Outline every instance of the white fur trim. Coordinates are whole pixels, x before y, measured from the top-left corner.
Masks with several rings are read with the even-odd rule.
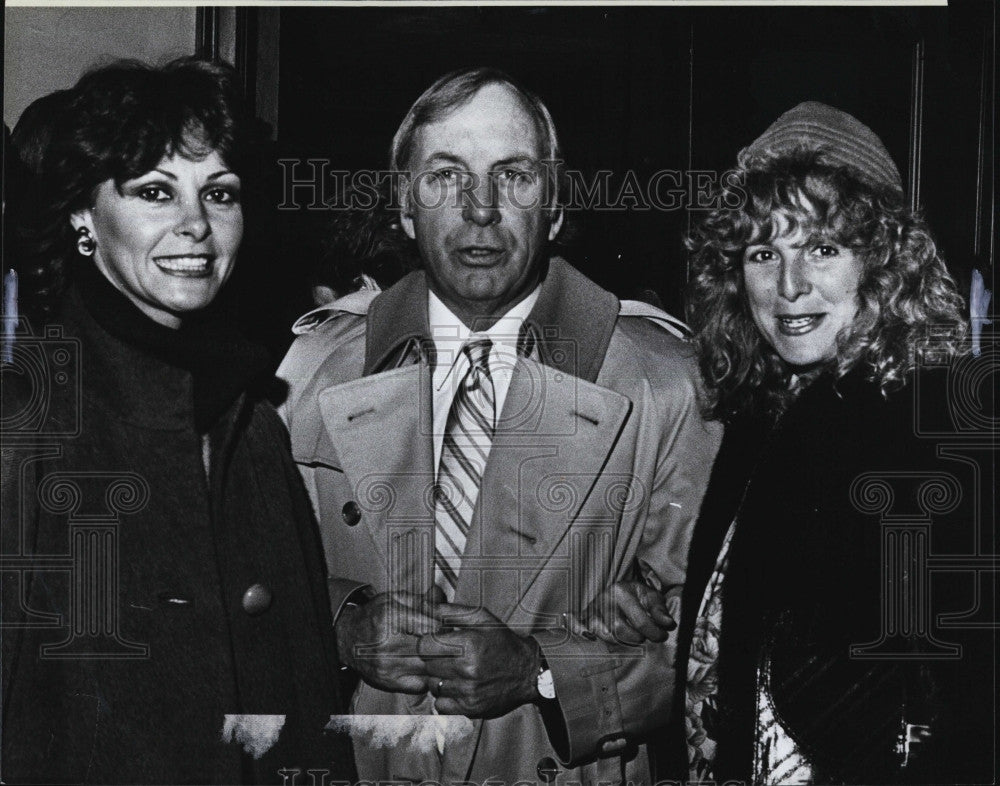
[[[222,742],[235,742],[241,745],[246,752],[251,754],[257,760],[272,747],[277,740],[285,722],[286,715],[232,715],[226,714],[222,734]]]

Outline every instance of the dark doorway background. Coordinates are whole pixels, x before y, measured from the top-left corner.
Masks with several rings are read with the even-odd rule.
[[[935,8],[697,8],[643,7],[283,8],[279,31],[251,24],[262,54],[247,60],[257,70],[277,68],[276,97],[274,158],[268,161],[270,216],[259,224],[273,229],[249,235],[241,287],[255,304],[252,329],[279,353],[291,339],[286,326],[310,305],[304,276],[330,223],[330,211],[308,210],[306,194],[299,209],[275,211],[285,186],[277,159],[327,159],[334,170],[384,169],[392,134],[411,103],[436,77],[461,66],[498,66],[539,94],[552,110],[568,163],[589,181],[598,170],[609,170],[612,195],[630,170],[642,184],[660,170],[721,172],[734,165],[736,153],[783,111],[806,99],[822,100],[854,114],[880,134],[900,168],[911,194],[922,204],[964,292],[972,269],[978,266],[992,287],[995,66],[994,3],[977,0]],[[669,312],[682,316],[687,267],[681,238],[699,212],[688,206],[672,210],[575,211],[563,254],[587,275],[622,297],[648,296],[651,289]]]

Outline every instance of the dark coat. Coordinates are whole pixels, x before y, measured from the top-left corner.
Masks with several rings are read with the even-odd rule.
[[[3,557],[3,780],[8,783],[131,783],[135,784],[281,782],[280,769],[325,768],[344,780],[354,775],[348,745],[323,731],[329,716],[343,710],[336,683],[338,668],[320,544],[307,497],[290,456],[286,432],[270,405],[254,390],[234,396],[210,428],[211,472],[206,477],[202,440],[194,425],[191,375],[112,335],[90,315],[77,291],[71,290],[62,313],[63,334],[17,348],[47,359],[49,411],[31,425],[4,434]],[[221,740],[226,714],[284,714],[287,718],[277,744],[256,761],[236,743]],[[93,566],[110,565],[93,587],[82,586],[88,571],[67,561],[76,544],[101,555]],[[30,412],[33,400],[5,390],[6,418]],[[60,347],[70,354],[63,379],[53,354]],[[41,649],[71,638],[74,626],[81,629],[62,651]],[[89,620],[108,635],[86,636]]]
[[[727,429],[692,544],[681,647],[686,655],[699,604],[729,523],[738,517],[723,592],[719,671],[720,730],[715,772],[716,780],[751,780],[757,667],[765,653],[770,659],[775,711],[814,767],[817,783],[992,783],[996,741],[993,731],[995,633],[980,623],[996,613],[995,582],[961,567],[931,573],[913,561],[897,563],[902,581],[930,590],[917,617],[928,621],[927,636],[914,629],[882,647],[895,653],[879,660],[852,654],[852,646],[878,642],[894,624],[883,622],[884,601],[901,585],[884,577],[882,564],[895,549],[887,538],[896,523],[915,532],[929,522],[925,552],[932,560],[972,553],[976,534],[973,522],[995,491],[989,477],[990,451],[978,451],[985,464],[977,470],[958,455],[970,440],[950,422],[946,375],[923,372],[918,387],[913,383],[886,399],[857,372],[835,383],[829,375],[820,378],[795,402],[776,427],[745,421]],[[904,722],[931,726],[933,738],[914,747],[906,768],[895,746]],[[979,628],[945,627],[943,617],[971,610],[980,603]],[[990,554],[994,549],[993,519],[988,515],[978,544]],[[945,444],[957,455],[938,455]],[[912,651],[917,658],[899,657],[899,651]],[[961,656],[946,650],[957,643]]]

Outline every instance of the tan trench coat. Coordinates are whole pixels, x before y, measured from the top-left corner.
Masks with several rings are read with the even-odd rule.
[[[553,718],[528,704],[496,719],[475,722],[473,732],[439,750],[420,750],[404,742],[385,748],[354,740],[360,778],[440,782],[544,782],[556,758],[556,782],[650,782],[642,737],[668,720],[674,686],[675,643],[614,647],[565,632],[561,614],[577,612],[614,579],[638,576],[676,595],[684,581],[689,543],[721,432],[699,416],[696,369],[689,346],[662,327],[670,318],[642,304],[623,304],[556,257],[550,262],[540,296],[521,333],[536,347],[517,363],[487,465],[461,569],[455,603],[485,607],[517,632],[537,638],[554,676],[559,709]],[[290,429],[294,455],[317,509],[329,568],[334,611],[360,583],[386,590],[426,591],[432,584],[433,533],[430,377],[433,349],[427,338],[427,291],[423,272],[415,272],[366,306],[366,299],[354,296],[308,318],[278,374],[290,385],[283,412]],[[431,714],[432,698],[383,692],[361,682],[351,705],[355,714]]]

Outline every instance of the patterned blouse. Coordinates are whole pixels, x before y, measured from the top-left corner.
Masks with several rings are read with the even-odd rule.
[[[718,726],[718,683],[717,666],[721,636],[722,604],[722,588],[728,564],[729,551],[736,524],[734,520],[726,534],[714,569],[703,596],[693,635],[687,672],[685,725],[689,767],[689,785],[715,783],[713,768],[717,744]],[[754,739],[753,783],[760,786],[775,784],[809,784],[813,782],[812,768],[775,713],[769,685],[770,663],[765,657],[758,667],[757,690],[757,717]]]

